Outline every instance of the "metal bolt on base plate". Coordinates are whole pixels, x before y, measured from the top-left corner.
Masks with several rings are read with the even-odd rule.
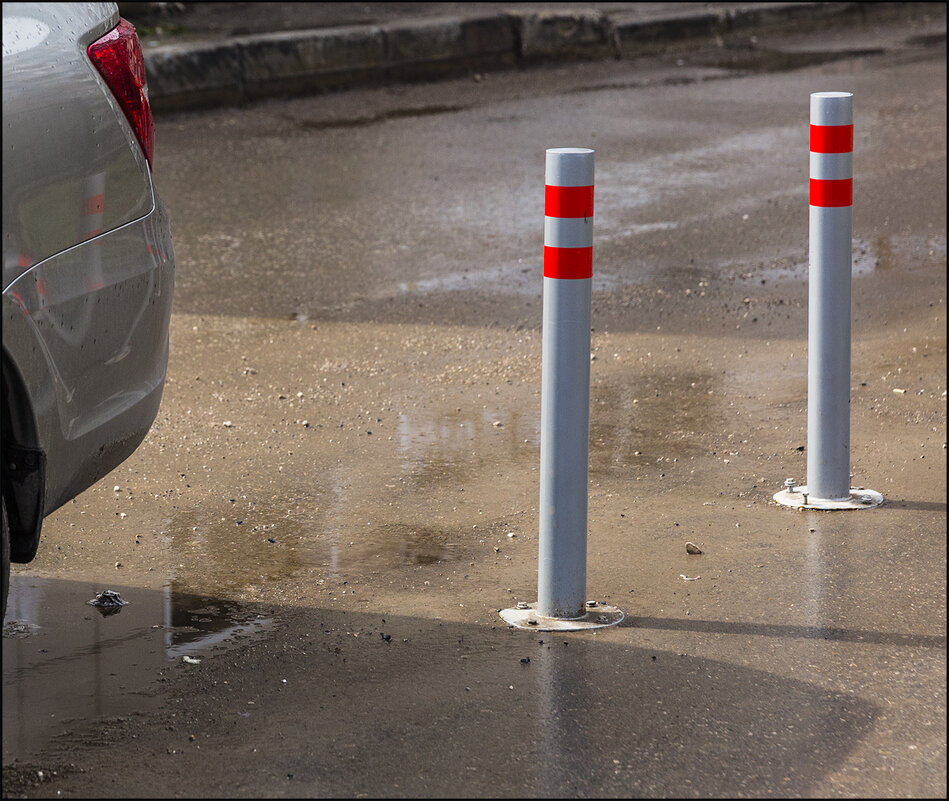
[[[789,485],[786,481],[787,488],[774,494],[773,499],[777,503],[794,508],[830,511],[836,510],[863,509],[873,508],[882,504],[884,499],[880,493],[860,487],[851,488],[849,497],[841,499],[823,499],[809,495],[807,485]]]
[[[499,616],[512,627],[540,631],[574,631],[603,628],[615,625],[624,619],[625,613],[618,608],[596,601],[587,603],[585,614],[577,618],[556,618],[540,615],[536,610],[536,603],[528,604],[519,601],[517,608],[502,609]]]

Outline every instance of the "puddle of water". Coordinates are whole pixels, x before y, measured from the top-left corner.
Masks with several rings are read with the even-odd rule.
[[[680,226],[692,220],[692,216],[682,217],[678,198],[689,200],[703,187],[721,188],[723,179],[723,166],[735,165],[737,169],[732,174],[738,179],[748,163],[759,157],[766,160],[774,151],[795,146],[800,132],[793,126],[771,126],[717,137],[712,141],[700,143],[690,147],[669,148],[652,156],[625,162],[606,162],[597,166],[597,207],[601,212],[595,225],[595,236],[601,236],[606,232],[624,234],[630,231],[629,220],[619,219],[614,222],[605,216],[608,209],[622,209],[628,213],[630,209],[660,205],[665,199],[674,211],[680,211],[676,224]],[[662,221],[654,225],[666,226]]]
[[[720,394],[709,394],[709,390],[720,387],[721,379],[712,375],[697,372],[675,375],[649,375],[621,385],[595,385],[591,391],[590,456],[589,470],[591,475],[605,475],[633,467],[655,467],[656,473],[663,472],[662,462],[676,462],[705,451],[702,438],[705,432],[716,430],[722,418]]]
[[[320,473],[318,482],[282,488],[278,494],[248,487],[238,493],[205,499],[196,507],[178,512],[163,523],[169,553],[180,554],[168,580],[178,594],[252,598],[263,588],[303,574],[321,586],[325,580],[353,577],[367,571],[389,571],[461,560],[477,539],[472,522],[483,523],[480,506],[491,496],[495,462],[530,465],[521,472],[527,482],[536,469],[540,442],[540,400],[520,412],[495,404],[473,404],[451,411],[416,409],[398,412],[391,443],[373,453],[378,463],[372,471],[357,457]],[[722,412],[716,377],[694,370],[675,375],[645,374],[633,384],[594,386],[592,394],[591,469],[593,473],[650,465],[667,457],[670,448],[680,455],[701,452],[698,432],[714,430]],[[181,632],[188,624],[200,629],[203,605],[199,603],[188,618],[175,619],[172,624]],[[221,614],[219,600],[207,615]],[[599,412],[603,409],[623,410],[622,414]],[[676,405],[667,400],[679,395]]]
[[[326,500],[321,494],[312,492],[310,488],[297,488],[293,496],[257,497],[246,494],[225,495],[209,499],[194,508],[182,511],[162,523],[167,534],[169,552],[181,555],[168,578],[177,593],[201,596],[211,593],[221,598],[249,591],[263,583],[278,582],[307,568],[319,565],[325,558],[321,536]]]
[[[237,640],[261,631],[273,622],[271,617],[249,610],[232,601],[176,593],[170,588],[164,594],[167,624],[165,630],[165,653],[171,659],[203,652],[210,648],[230,644]]]
[[[491,431],[490,448],[497,456],[499,446],[503,448],[505,458],[515,459],[523,450],[522,445],[540,446],[539,401],[535,410],[521,413],[485,406],[475,417],[463,412],[438,417],[432,414],[400,414],[398,426],[400,454],[404,473],[413,474],[431,464],[445,464],[453,473],[483,447],[486,436]]]
[[[180,526],[180,520],[172,522],[173,549],[183,550],[189,557],[173,570],[172,584],[194,592],[197,588],[222,594],[243,594],[251,598],[261,588],[309,572],[317,583],[364,569],[391,570],[402,566],[425,565],[458,559],[464,534],[407,521],[369,527],[358,519],[366,501],[363,487],[354,488],[344,479],[337,493],[308,515],[308,520],[287,525],[285,520],[259,526],[257,532],[240,538],[235,535],[233,521],[206,523],[193,528]],[[185,616],[181,612],[174,620],[180,644],[188,641],[187,630],[196,629],[203,643],[208,642],[202,626],[207,616],[222,608],[220,600],[205,607],[199,604]],[[215,638],[227,638],[245,629],[247,623],[238,619],[233,622],[233,631],[223,632]],[[232,620],[236,617],[233,611],[225,610]],[[186,653],[182,644],[174,652]],[[274,519],[262,512],[261,520]],[[200,533],[200,541],[190,538]]]
[[[22,576],[12,582],[3,632],[3,761],[30,759],[57,737],[68,736],[76,724],[89,718],[130,716],[156,708],[160,700],[159,673],[173,660],[194,656],[265,628],[272,620],[229,602],[177,593],[171,586],[160,592],[130,587],[113,587],[128,604],[106,616],[88,602],[104,589],[101,585]]]
[[[452,532],[425,526],[414,526],[406,524],[389,524],[373,530],[368,534],[361,534],[355,550],[358,558],[367,562],[374,557],[385,557],[385,563],[396,562],[401,565],[427,565],[459,559],[458,534],[453,537]]]
[[[431,524],[426,514],[429,500],[452,494],[452,504],[476,503],[484,497],[485,482],[490,483],[485,461],[517,462],[539,449],[539,410],[517,413],[487,405],[479,409],[440,414],[423,410],[399,413],[394,458],[396,478],[382,487],[358,465],[338,471],[330,477],[333,486],[325,494],[328,508],[321,524],[313,553],[320,553],[328,577],[347,570],[369,567],[376,570],[459,561],[475,539],[471,521],[483,522],[483,518],[470,518],[460,511],[457,523]],[[368,496],[376,508],[389,508],[390,521],[380,525],[354,524]]]
[[[303,501],[304,492],[292,503],[305,510],[292,519],[286,515],[290,504],[257,503],[251,513],[242,508],[211,506],[179,515],[168,522],[171,551],[188,555],[172,571],[171,586],[188,593],[211,592],[220,596],[245,594],[252,597],[259,588],[308,572],[318,581],[365,568],[384,570],[410,565],[424,565],[457,559],[461,534],[404,519],[380,526],[359,521],[369,495],[381,505],[379,486],[366,487],[361,464],[348,470],[342,469],[324,475],[327,485],[316,501]],[[458,477],[459,465],[411,459],[402,482],[391,484],[387,496],[395,499],[412,490],[443,484]],[[187,643],[189,626],[207,640],[202,624],[209,615],[213,621],[226,614],[236,632],[247,623],[236,610],[217,600],[196,604],[186,614],[180,610],[173,618],[179,643]]]

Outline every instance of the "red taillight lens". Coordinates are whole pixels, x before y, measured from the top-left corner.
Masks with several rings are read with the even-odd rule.
[[[154,123],[148,99],[144,58],[134,26],[122,18],[117,27],[89,46],[87,51],[90,58],[119,102],[134,131],[150,167],[153,161],[154,143]]]

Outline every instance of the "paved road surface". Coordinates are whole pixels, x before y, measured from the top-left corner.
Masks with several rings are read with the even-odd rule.
[[[48,520],[38,560],[15,570],[4,636],[3,759],[5,796],[381,796],[944,796],[946,784],[946,437],[946,53],[923,29],[886,27],[824,42],[781,40],[789,64],[724,63],[718,50],[638,64],[607,62],[262,104],[249,109],[159,117],[156,178],[173,220],[179,266],[169,382],[156,426],[133,459]],[[593,634],[546,635],[507,629],[496,610],[536,597],[543,153],[557,145],[591,145],[597,152],[588,594],[627,611],[625,624]],[[788,475],[803,479],[806,399],[807,115],[811,91],[853,90],[856,112],[852,467],[856,481],[884,493],[886,506],[856,513],[797,513],[769,502]],[[84,602],[108,586],[132,603],[105,618]]]

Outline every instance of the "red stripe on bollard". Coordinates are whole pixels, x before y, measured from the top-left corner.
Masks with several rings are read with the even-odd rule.
[[[593,216],[594,186],[568,187],[545,185],[545,216],[563,218],[588,218]]]
[[[811,178],[809,184],[809,202],[811,206],[826,207],[844,207],[853,205],[853,179],[826,180]]]
[[[853,125],[824,126],[810,124],[810,151],[816,153],[845,153],[853,151]]]
[[[578,248],[563,248],[544,246],[544,277],[563,279],[583,279],[592,278],[592,247]]]

